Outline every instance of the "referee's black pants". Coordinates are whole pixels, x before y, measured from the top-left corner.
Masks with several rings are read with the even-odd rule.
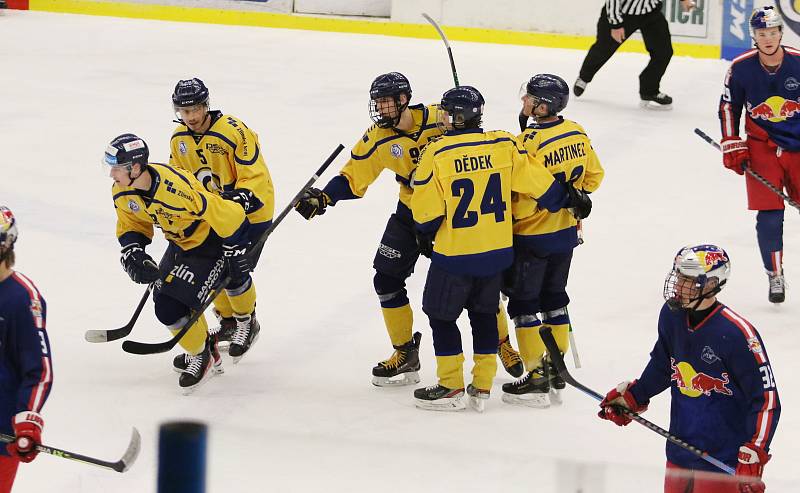
[[[640,84],[639,92],[641,96],[652,96],[660,92],[660,82],[665,72],[673,54],[668,23],[660,9],[656,9],[644,15],[623,15],[623,24],[626,39],[639,29],[642,35],[645,46],[650,55],[650,60],[648,64],[639,76]],[[597,37],[596,41],[589,50],[580,70],[579,77],[586,82],[590,82],[598,71],[610,58],[620,46],[611,36],[611,27],[608,21],[606,8],[603,6],[597,26]]]

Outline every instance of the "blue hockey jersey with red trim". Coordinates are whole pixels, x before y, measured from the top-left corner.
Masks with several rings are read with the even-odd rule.
[[[739,136],[739,128],[742,109],[746,110],[745,129],[748,136],[762,141],[768,138],[783,149],[794,151],[800,151],[800,50],[784,46],[784,57],[780,68],[774,73],[769,72],[760,64],[757,49],[749,50],[733,60],[725,78],[724,90],[720,99],[719,114],[723,138],[735,136]]]
[[[28,410],[40,412],[50,392],[53,379],[53,375],[50,346],[46,330],[46,302],[32,281],[18,272],[13,272],[11,276],[0,282],[0,432],[13,435],[12,419],[15,414]],[[0,447],[0,454],[7,455],[5,447]]]
[[[638,403],[645,404],[654,396],[671,386],[671,408],[670,433],[735,468],[739,446],[750,442],[768,451],[778,423],[781,409],[776,385],[765,347],[759,334],[749,322],[721,303],[692,330],[685,311],[672,312],[665,304],[661,311],[658,324],[658,339],[651,353],[651,359],[631,392]],[[719,472],[716,467],[668,441],[666,448],[667,460],[684,468]]]

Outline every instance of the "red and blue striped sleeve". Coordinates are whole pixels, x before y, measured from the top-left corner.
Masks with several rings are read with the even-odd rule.
[[[736,327],[741,338],[733,337],[730,360],[726,362],[749,404],[749,410],[746,426],[748,441],[763,449],[768,450],[779,420],[781,408],[776,384],[766,350],[759,334],[749,322],[728,308],[722,311],[723,316]]]
[[[23,298],[25,302],[18,304],[17,321],[15,334],[18,354],[19,373],[21,380],[18,392],[15,412],[29,411],[40,412],[49,395],[53,380],[53,374],[50,345],[46,330],[46,302],[33,282],[22,274],[14,272],[13,279],[23,287],[27,295],[27,299]]]

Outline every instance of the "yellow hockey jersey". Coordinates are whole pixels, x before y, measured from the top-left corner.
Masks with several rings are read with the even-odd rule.
[[[591,193],[598,189],[604,177],[604,171],[584,129],[575,122],[558,117],[557,121],[540,124],[535,123],[526,128],[519,137],[528,153],[538,158],[555,179],[562,183],[569,182],[576,188]],[[515,217],[521,218],[514,223],[515,242],[522,244],[542,255],[569,251],[578,245],[577,221],[571,212],[565,208],[556,212],[552,212],[538,208],[536,202],[526,197],[520,196],[511,202]]]
[[[202,244],[208,237],[212,229],[221,238],[227,238],[239,232],[246,220],[243,210],[238,204],[226,200],[205,190],[200,182],[190,172],[162,164],[150,163],[148,168],[153,180],[149,191],[114,184],[112,188],[113,200],[117,215],[116,233],[121,246],[134,243],[150,244],[154,225],[162,230],[167,240],[175,244],[183,250],[189,250]]]
[[[323,190],[334,204],[340,200],[362,198],[370,185],[374,182],[384,169],[388,169],[395,173],[396,181],[400,184],[399,201],[407,207],[410,207],[412,191],[411,184],[419,159],[422,148],[432,139],[443,134],[436,126],[436,105],[419,105],[409,106],[414,122],[414,128],[407,133],[390,128],[381,128],[376,125],[371,126],[357,143],[352,148],[351,157],[341,170],[339,175],[330,181]]]
[[[274,190],[269,171],[266,165],[259,145],[258,136],[237,118],[217,111],[211,111],[212,123],[208,131],[201,135],[192,133],[185,124],[181,124],[174,130],[170,143],[170,165],[183,168],[191,172],[203,185],[207,191],[217,194],[239,188],[250,189],[263,205],[248,214],[249,221],[253,224],[263,223],[272,220],[274,212]]]
[[[567,203],[566,191],[539,162],[527,153],[516,138],[508,132],[473,130],[450,132],[427,145],[422,154],[414,183],[415,188],[411,202],[413,215],[417,229],[424,233],[435,233],[432,261],[450,272],[478,276],[494,275],[509,266],[513,262],[511,192],[534,197],[542,207],[557,211]]]

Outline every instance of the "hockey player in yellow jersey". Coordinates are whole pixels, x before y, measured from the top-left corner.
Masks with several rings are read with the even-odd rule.
[[[226,268],[232,278],[228,286],[241,292],[230,299],[234,305],[253,308],[256,296],[252,288],[241,290],[242,286],[249,285],[250,262],[247,256],[249,223],[241,207],[205,190],[202,185],[191,173],[179,168],[148,162],[149,151],[145,142],[134,134],[124,134],[115,138],[106,149],[104,160],[114,181],[112,191],[117,217],[116,233],[122,249],[121,264],[134,282],[146,284],[155,283],[153,294],[156,316],[173,334],[177,333],[191,316],[191,311],[199,308],[218,280],[224,278]],[[205,317],[201,316],[179,342],[188,354],[187,363],[179,378],[179,384],[184,393],[190,393],[211,376],[222,371],[221,362],[214,337],[208,335]],[[158,266],[146,251],[146,246],[151,243],[154,226],[162,230],[169,244]]]
[[[274,188],[259,143],[258,136],[236,117],[209,110],[209,90],[199,78],[178,81],[172,96],[173,107],[180,123],[174,131],[170,143],[170,164],[188,170],[202,183],[206,190],[239,204],[245,212],[250,223],[248,238],[254,245],[271,224],[274,212]],[[257,340],[260,330],[253,305],[235,306],[230,299],[250,289],[255,298],[255,287],[250,277],[246,284],[236,289],[226,289],[214,300],[215,312],[221,325],[217,336],[222,350],[228,350],[236,364]],[[176,371],[184,370],[188,360],[179,354],[174,360]],[[253,251],[253,263],[257,264],[261,251]]]
[[[516,328],[517,339],[526,371],[521,379],[503,385],[503,401],[510,403],[542,408],[548,407],[552,401],[560,402],[560,390],[566,386],[545,355],[545,348],[538,331],[542,324],[550,326],[562,354],[568,350],[570,321],[567,309],[569,301],[566,288],[573,250],[578,244],[578,219],[589,213],[581,210],[549,212],[537,207],[536,203],[522,196],[511,204],[516,216],[521,217],[514,225],[514,242],[515,258],[513,266],[505,272],[503,291],[509,297],[508,310]],[[566,183],[587,193],[597,190],[604,176],[604,172],[583,127],[558,115],[566,107],[569,97],[569,87],[562,78],[549,74],[539,74],[532,77],[521,89],[522,114],[535,120],[518,136],[528,153],[538,158],[558,182]]]
[[[415,235],[410,207],[412,192],[411,185],[421,150],[430,140],[441,135],[442,131],[436,125],[436,106],[410,105],[412,91],[408,79],[397,71],[375,77],[370,88],[370,116],[374,123],[352,148],[351,157],[342,169],[322,190],[311,188],[296,206],[297,211],[307,219],[324,214],[329,206],[333,206],[342,201],[362,198],[369,187],[386,168],[394,174],[399,186],[399,199],[396,210],[389,219],[373,262],[375,273],[373,284],[378,296],[384,320],[394,352],[389,359],[379,362],[373,369],[373,384],[379,386],[417,384],[419,367],[418,350],[421,335],[413,333],[413,314],[406,291],[406,281],[413,271],[420,254]]]
[[[416,406],[432,410],[460,410],[466,407],[464,400],[463,354],[460,334],[456,321],[464,309],[468,311],[473,337],[473,380],[466,390],[472,407],[481,412],[490,391],[497,366],[495,354],[498,342],[497,310],[501,283],[501,273],[513,262],[511,193],[532,197],[541,208],[553,211],[588,200],[584,194],[572,193],[524,150],[513,135],[504,131],[484,131],[480,128],[484,101],[479,91],[471,86],[460,86],[446,92],[441,99],[439,120],[447,130],[444,135],[428,144],[423,151],[415,178],[411,205],[422,251],[431,252],[431,261],[423,296],[423,311],[429,316],[437,363],[438,384],[414,391]]]

